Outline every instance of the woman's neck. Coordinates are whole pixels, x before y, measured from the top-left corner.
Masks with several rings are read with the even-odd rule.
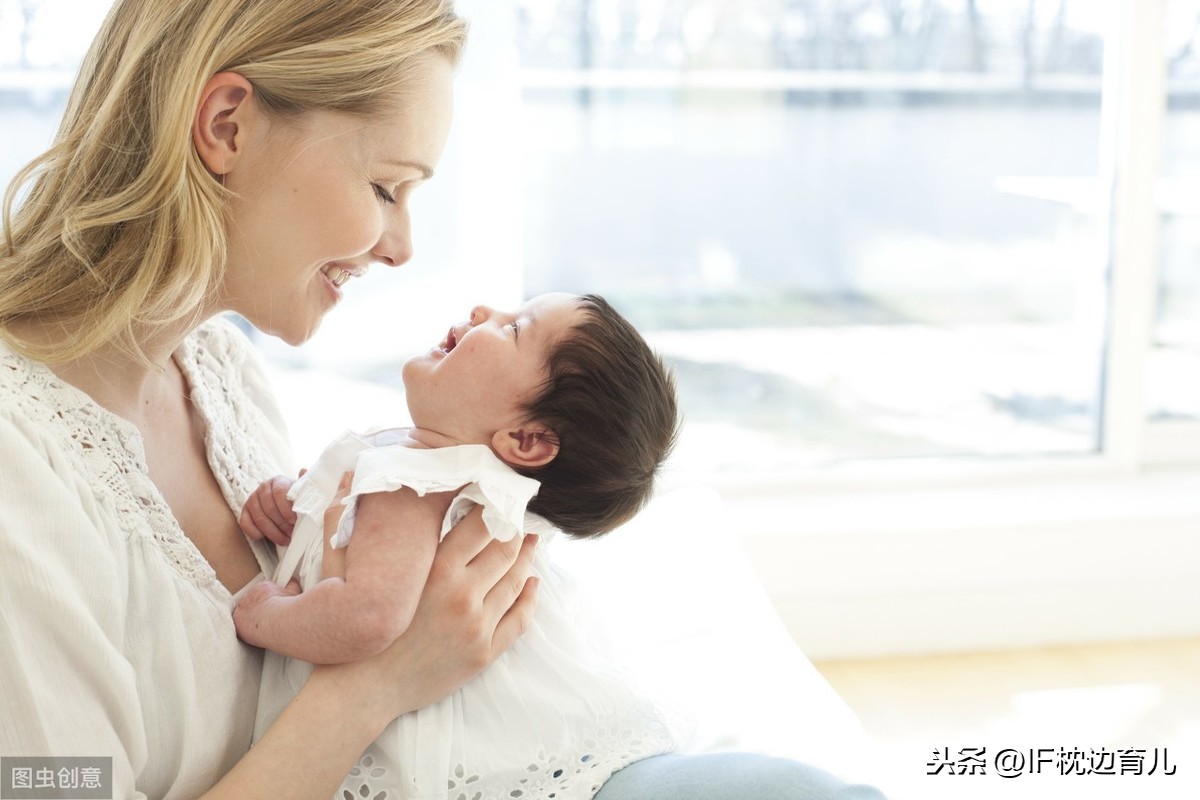
[[[102,407],[138,425],[167,400],[177,398],[181,390],[182,376],[172,357],[192,329],[182,330],[161,330],[137,336],[136,342],[146,357],[146,362],[112,344],[107,344],[84,356],[69,361],[49,365],[50,369],[61,379],[86,393]],[[23,337],[45,344],[53,344],[52,337],[32,327],[19,332]]]

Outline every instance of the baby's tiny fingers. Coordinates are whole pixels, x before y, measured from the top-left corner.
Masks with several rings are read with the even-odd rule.
[[[263,533],[254,523],[248,507],[244,507],[239,518],[239,525],[244,535],[248,538],[254,540],[260,540],[264,537]]]
[[[263,508],[259,498],[256,494],[244,505],[243,514],[248,515],[250,525],[255,533],[251,534],[255,539],[265,537],[276,543],[288,544],[289,533],[281,529],[271,517],[267,510]]]
[[[273,518],[285,525],[293,525],[297,519],[292,503],[287,499],[291,486],[291,481],[281,481],[272,484],[269,498],[272,505],[270,511]]]
[[[291,542],[291,534],[280,529],[276,529],[273,531],[267,531],[265,537],[277,545],[282,546],[288,546]]]

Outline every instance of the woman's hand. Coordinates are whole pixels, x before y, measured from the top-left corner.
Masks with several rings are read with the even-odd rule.
[[[530,623],[536,604],[537,579],[530,574],[537,537],[531,535],[504,542],[492,539],[482,520],[482,509],[476,508],[447,534],[438,547],[412,621],[404,633],[381,654],[356,663],[317,668],[312,679],[351,680],[363,687],[364,712],[387,714],[380,724],[445,698],[483,670],[518,639]],[[452,498],[448,494],[419,496],[408,490],[360,496],[356,525],[424,525],[436,530]],[[325,514],[325,538],[335,533],[339,513]],[[346,490],[343,486],[331,506],[339,509]]]

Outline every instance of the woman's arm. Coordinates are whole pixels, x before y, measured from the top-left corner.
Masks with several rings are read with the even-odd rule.
[[[136,677],[119,644],[127,637],[127,602],[121,590],[127,569],[113,551],[122,545],[123,532],[99,529],[80,501],[89,502],[94,494],[82,477],[67,470],[57,473],[50,460],[62,457],[40,438],[32,420],[11,420],[0,410],[0,536],[0,702],[0,756],[111,756],[113,797],[123,800],[145,799],[134,787],[146,755],[146,722],[139,704]]]
[[[480,672],[519,637],[529,624],[536,602],[536,578],[529,578],[536,536],[504,543],[491,539],[478,508],[455,527],[437,548],[423,592],[407,630],[381,654],[362,661],[316,668],[294,700],[255,746],[204,798],[286,798],[328,800],[363,750],[393,718],[444,698]],[[441,518],[431,504],[412,502],[417,498],[409,489],[382,495],[361,510],[358,524],[387,525],[394,531],[408,527],[437,531]],[[326,536],[332,535],[335,524],[326,514]]]

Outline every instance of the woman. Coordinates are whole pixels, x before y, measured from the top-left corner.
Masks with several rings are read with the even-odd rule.
[[[440,545],[416,614],[406,633],[377,658],[317,670],[260,742],[249,749],[262,654],[236,640],[229,611],[239,592],[272,562],[241,535],[234,515],[262,477],[292,469],[283,425],[254,352],[217,314],[230,309],[292,344],[306,340],[341,296],[340,287],[376,262],[398,267],[411,257],[406,198],[432,174],[450,125],[451,71],[464,42],[464,24],[437,0],[118,0],[88,54],[53,148],[19,175],[6,198],[4,250],[0,254],[0,485],[0,704],[0,756],[112,756],[114,797],[329,798],[361,752],[392,718],[436,701],[468,681],[515,640],[529,620],[537,591],[528,571],[534,542],[492,543],[476,514],[463,521]],[[703,795],[686,787],[664,788],[680,777],[710,785],[717,760],[650,760],[629,768],[600,793],[605,798]],[[360,507],[359,525],[437,527],[447,499],[398,493],[368,497]],[[754,766],[755,779],[782,785],[827,779],[796,764]],[[846,787],[830,782],[803,797],[832,797]],[[16,190],[29,190],[14,211]]]

